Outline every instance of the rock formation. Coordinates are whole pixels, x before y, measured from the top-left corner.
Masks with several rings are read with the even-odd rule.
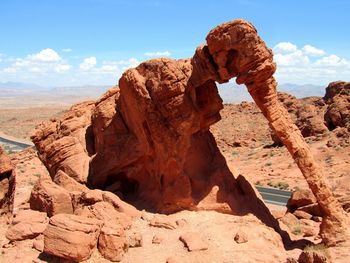
[[[10,158],[4,151],[0,146],[0,210],[3,210],[3,212],[7,212],[11,210],[11,205],[13,202],[14,194],[15,176],[14,167]]]
[[[278,101],[276,89],[277,85],[273,77],[276,67],[273,62],[272,53],[258,35],[254,26],[243,20],[236,20],[221,25],[210,31],[206,39],[208,44],[198,47],[192,59],[179,60],[157,59],[144,62],[137,67],[126,71],[119,80],[119,87],[111,88],[97,103],[89,102],[76,105],[60,120],[53,120],[39,126],[32,138],[39,152],[40,157],[48,169],[53,181],[57,181],[56,177],[63,172],[73,179],[90,187],[111,191],[141,209],[169,213],[185,209],[209,208],[236,214],[253,212],[264,221],[275,227],[268,218],[268,214],[249,183],[241,176],[236,178],[232,175],[209,130],[210,125],[220,120],[219,112],[222,108],[222,101],[218,94],[215,82],[224,83],[235,77],[238,84],[245,84],[254,100],[279,138],[286,146],[302,172],[318,202],[324,217],[321,229],[322,238],[326,244],[332,245],[343,240],[344,220],[343,211],[326,184],[321,170],[314,161],[309,148],[298,129],[293,123],[288,113]]]

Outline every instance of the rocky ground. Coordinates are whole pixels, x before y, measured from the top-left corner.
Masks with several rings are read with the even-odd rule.
[[[291,240],[286,241],[272,228],[264,224],[253,214],[237,216],[210,211],[183,211],[166,216],[137,210],[129,206],[117,197],[109,198],[105,191],[91,191],[71,181],[61,174],[53,183],[46,168],[32,149],[0,158],[1,176],[0,197],[3,210],[0,231],[1,262],[19,261],[26,262],[64,262],[56,256],[66,257],[66,261],[103,262],[117,261],[129,262],[297,262],[298,257],[300,262],[349,262],[348,245],[329,249],[319,244],[318,230],[321,218],[316,200],[307,188],[305,181],[286,149],[278,144],[261,113],[253,103],[243,103],[234,105],[226,105],[221,112],[222,120],[210,128],[214,135],[218,145],[234,175],[242,174],[253,183],[295,191],[286,210],[270,206],[272,214],[278,221],[282,231],[286,232]],[[349,99],[348,88],[338,92],[339,87],[348,87],[343,83],[330,85],[324,98],[310,98],[299,100],[286,94],[281,94],[280,98],[303,133],[318,163],[325,168],[327,179],[335,195],[342,204],[345,211],[350,212],[350,192],[349,179],[350,173],[349,114]],[[16,122],[18,128],[23,121],[25,128],[19,137],[28,138],[29,132],[37,122],[48,117],[46,111],[33,111],[33,118],[28,110],[26,117],[8,121]],[[69,253],[54,246],[60,233],[65,233],[62,247],[68,244],[75,252]],[[59,108],[52,111],[53,115],[62,116],[63,110]],[[16,179],[15,186],[11,179],[11,173]],[[112,223],[122,226],[117,229]],[[45,212],[37,212],[28,208]],[[6,194],[7,189],[13,189]],[[14,214],[13,219],[9,210]],[[11,116],[7,110],[5,114]]]

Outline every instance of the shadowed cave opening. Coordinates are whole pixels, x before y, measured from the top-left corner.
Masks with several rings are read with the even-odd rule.
[[[121,173],[112,174],[108,176],[103,188],[103,190],[107,191],[112,192],[118,196],[125,201],[129,202],[133,199],[134,199],[138,191],[139,187],[139,183],[135,180],[127,178],[126,174],[123,172],[119,172]]]

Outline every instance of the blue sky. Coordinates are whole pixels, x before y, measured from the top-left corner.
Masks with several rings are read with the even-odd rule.
[[[278,69],[276,76],[280,83],[314,84],[325,85],[331,81],[340,79],[349,80],[350,72],[350,23],[349,19],[350,1],[345,0],[321,1],[306,0],[302,1],[245,0],[217,1],[177,1],[67,0],[0,0],[0,82],[13,81],[34,83],[45,86],[79,85],[86,84],[115,84],[120,75],[126,68],[135,66],[141,61],[159,56],[167,56],[173,58],[190,57],[198,45],[205,42],[205,38],[210,29],[221,23],[238,18],[243,18],[253,23],[269,47],[273,48]]]

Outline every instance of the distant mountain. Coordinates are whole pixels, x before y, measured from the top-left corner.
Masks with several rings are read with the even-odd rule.
[[[325,88],[327,87],[309,84],[300,85],[287,83],[285,84],[280,84],[278,88],[279,92],[280,91],[286,92],[297,97],[297,98],[301,98],[313,96],[319,96],[323,97],[325,94]]]
[[[35,105],[38,101],[41,103],[50,102],[50,104],[59,103],[70,104],[85,100],[96,99],[109,89],[113,85],[86,85],[78,86],[48,87],[43,87],[39,85],[29,83],[13,82],[0,82],[0,99],[2,104],[13,105]],[[233,82],[223,84],[218,84],[219,93],[225,103],[239,103],[243,101],[253,101],[244,85],[238,85]],[[325,87],[313,85],[305,85],[289,84],[280,84],[277,90],[289,93],[299,98],[311,96],[323,96],[325,92]]]
[[[218,84],[219,93],[225,103],[238,103],[244,101],[253,101],[249,94],[246,87],[243,85],[238,85],[232,82],[222,84]],[[288,84],[282,84],[278,85],[278,91],[286,92],[297,97],[297,98],[301,98],[313,96],[319,96],[323,97],[325,93],[325,87],[321,86],[313,85],[309,84],[301,85],[286,83]]]
[[[0,90],[9,89],[21,90],[25,90],[32,89],[41,90],[46,89],[36,84],[31,83],[13,82],[0,82]]]
[[[50,90],[51,93],[59,95],[63,95],[67,96],[68,95],[79,96],[96,98],[100,96],[110,88],[113,86],[111,85],[84,85],[82,86],[74,86],[56,87]]]

